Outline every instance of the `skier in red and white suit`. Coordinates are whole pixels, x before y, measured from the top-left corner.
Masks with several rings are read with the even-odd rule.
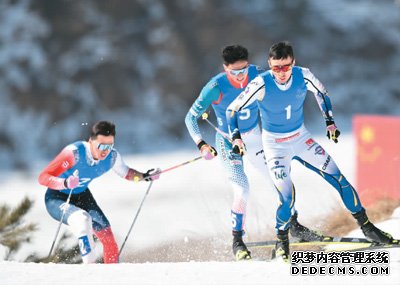
[[[120,176],[128,180],[137,181],[143,180],[148,181],[158,179],[160,175],[160,169],[151,169],[144,173],[138,171],[127,166],[118,151],[114,148],[115,126],[112,122],[100,121],[93,126],[88,141],[78,141],[68,145],[50,162],[40,174],[38,179],[40,184],[48,187],[45,196],[45,203],[47,211],[55,220],[60,221],[65,208],[65,213],[62,222],[70,227],[74,234],[78,238],[81,255],[84,263],[94,263],[96,259],[94,248],[93,233],[99,239],[103,246],[103,263],[118,263],[119,251],[109,222],[105,215],[94,199],[88,187],[91,181],[112,169]],[[72,192],[69,204],[65,203],[71,190]]]

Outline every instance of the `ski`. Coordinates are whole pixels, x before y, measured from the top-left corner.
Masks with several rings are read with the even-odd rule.
[[[358,244],[354,243],[353,246],[354,244],[353,248],[346,248],[340,249],[336,248],[330,249],[325,248],[326,253],[327,252],[334,251],[350,251],[348,252],[357,251],[366,251],[383,250],[391,248],[400,248],[400,244],[389,244],[369,243],[360,243],[362,244],[358,246]]]
[[[370,241],[364,238],[339,237],[330,237],[326,236],[328,237],[323,237],[322,240],[312,241],[301,241],[297,239],[293,238],[289,240],[290,245],[293,246],[319,245],[325,245],[335,243],[371,243]],[[270,241],[254,242],[250,242],[245,244],[249,247],[253,247],[254,248],[261,247],[265,248],[274,247],[276,242],[275,240],[268,240]]]
[[[364,238],[340,237],[325,237],[325,240],[319,241],[300,241],[297,239],[290,239],[289,243],[290,245],[290,252],[297,251],[331,252],[348,252],[371,251],[382,250],[394,248],[400,248],[400,244],[398,240],[393,240],[396,242],[392,244],[382,244],[370,241]],[[280,257],[276,257],[275,246],[276,241],[270,240],[271,241],[253,242],[247,243],[247,247],[255,252],[252,258],[253,261],[261,261],[266,262],[279,261]],[[283,262],[290,263],[290,261],[280,260]],[[268,249],[269,251],[265,250],[263,249]]]
[[[364,238],[342,237],[326,237],[320,241],[300,241],[296,239],[289,239],[290,247],[294,248],[294,249],[302,247],[323,247],[323,251],[348,251],[365,250],[369,250],[391,248],[395,248],[400,247],[400,243],[386,244],[381,244],[374,242],[372,242]],[[247,248],[274,248],[276,241],[271,240],[269,241],[255,242],[251,242],[247,243]]]

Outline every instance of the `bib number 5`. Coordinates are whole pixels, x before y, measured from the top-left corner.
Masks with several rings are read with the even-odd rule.
[[[250,118],[250,110],[248,109],[244,109],[240,111],[239,116],[238,116],[240,120],[246,120]]]

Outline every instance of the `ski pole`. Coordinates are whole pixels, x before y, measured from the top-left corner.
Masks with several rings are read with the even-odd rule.
[[[119,251],[119,256],[120,256],[123,249],[130,234],[135,223],[140,212],[144,202],[149,192],[152,185],[153,181],[150,181],[150,184],[143,198],[135,216],[133,221],[127,234],[124,241],[121,246],[120,250]],[[184,162],[174,166],[168,168],[161,171],[159,174],[164,173],[193,162],[198,160],[202,158],[202,156],[200,156],[195,158]],[[135,182],[138,182],[143,179],[134,179]]]
[[[57,230],[54,238],[49,252],[48,258],[50,258],[56,241],[60,230],[61,228],[62,222],[66,212],[67,207],[68,207],[73,190],[72,188],[65,203],[65,206],[64,206],[61,218],[59,222]],[[73,174],[73,176],[78,176],[79,172],[80,171],[76,169]]]
[[[168,168],[161,171],[160,174],[163,173],[170,171],[177,168],[188,164],[196,161],[203,158],[201,157],[203,156],[199,156],[195,158],[184,162],[174,166]]]
[[[135,223],[140,212],[144,202],[150,190],[153,183],[153,181],[150,181],[150,183],[147,189],[139,207],[137,211],[133,221],[128,232],[122,245],[121,246],[119,253],[119,257],[120,256],[122,251],[129,236]]]
[[[202,119],[204,120],[213,128],[219,133],[226,139],[230,142],[232,143],[232,140],[230,139],[228,135],[223,132],[211,122],[210,121],[209,119],[208,121],[208,115],[207,113],[203,113],[202,115]]]
[[[199,156],[192,159],[179,164],[173,166],[166,169],[162,170],[158,173],[156,174],[161,174],[172,170],[185,165],[191,163],[200,159],[202,159],[202,156]],[[137,176],[134,177],[134,182],[138,182],[143,180],[143,178],[141,179]],[[151,175],[150,176],[151,178]]]

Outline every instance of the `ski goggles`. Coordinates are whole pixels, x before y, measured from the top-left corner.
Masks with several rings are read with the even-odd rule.
[[[113,148],[114,144],[109,144],[99,143],[97,147],[100,151],[109,151]]]
[[[248,71],[249,66],[247,66],[241,69],[229,69],[229,73],[234,76],[239,76],[241,74],[245,75]]]
[[[284,65],[275,66],[271,66],[271,70],[274,72],[285,72],[289,71],[292,67],[293,61],[292,63]]]

